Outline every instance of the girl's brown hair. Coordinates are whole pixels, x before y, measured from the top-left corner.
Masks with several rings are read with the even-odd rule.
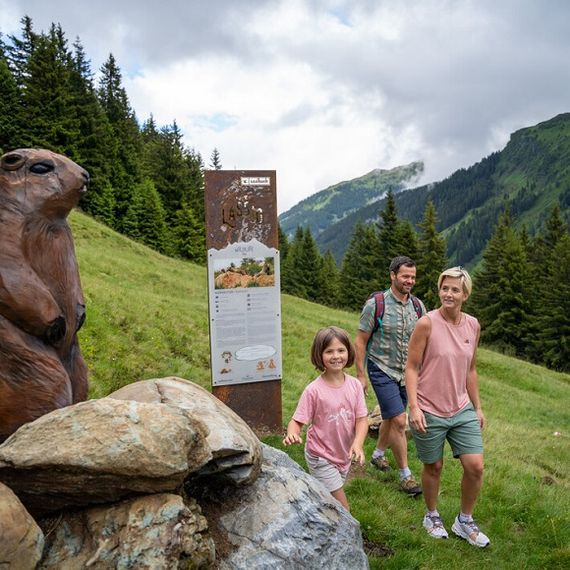
[[[324,351],[334,339],[338,340],[346,347],[348,354],[348,359],[346,367],[350,367],[354,363],[355,355],[355,351],[353,345],[347,332],[339,327],[330,326],[321,329],[317,332],[313,341],[311,349],[311,361],[316,368],[321,372],[325,370],[322,357]]]

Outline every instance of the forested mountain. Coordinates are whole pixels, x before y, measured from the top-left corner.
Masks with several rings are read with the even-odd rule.
[[[199,154],[182,143],[182,134],[175,121],[170,125],[158,126],[151,115],[141,126],[130,104],[117,61],[111,53],[101,68],[97,83],[79,38],[70,46],[60,25],[52,24],[47,32],[36,32],[30,17],[24,17],[20,35],[0,36],[0,152],[27,147],[46,148],[67,156],[88,170],[91,181],[89,190],[79,203],[82,209],[109,226],[163,253],[201,263],[205,262],[205,241],[202,160]]]
[[[422,173],[424,167],[422,162],[413,162],[407,165],[398,167],[388,170],[376,169],[361,177],[333,185],[305,199],[286,212],[280,215],[279,220],[282,231],[291,238],[298,226],[308,227],[313,235],[317,236],[332,225],[342,220],[352,213],[369,204],[377,202],[390,190],[396,193],[415,183]]]
[[[570,217],[570,113],[565,113],[532,127],[522,129],[512,134],[509,142],[503,150],[492,154],[467,169],[460,169],[443,181],[398,193],[395,197],[398,215],[416,225],[420,222],[429,198],[433,201],[438,213],[439,222],[437,228],[446,238],[450,263],[471,266],[477,263],[501,213],[507,205],[517,227],[525,225],[529,234],[534,235],[543,225],[552,207],[559,202],[562,218],[568,221]],[[341,259],[357,221],[367,223],[377,220],[385,199],[364,207],[331,226],[317,236],[316,241],[321,251],[331,250],[338,263]]]

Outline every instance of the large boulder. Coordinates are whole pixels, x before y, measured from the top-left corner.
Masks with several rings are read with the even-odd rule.
[[[176,491],[189,473],[198,470],[211,460],[212,456],[206,440],[207,428],[185,410],[161,404],[151,404],[104,398],[85,402],[54,411],[21,427],[0,448],[0,479],[10,487],[34,516],[66,508],[116,501],[136,493],[143,494]]]
[[[33,570],[41,558],[44,545],[44,537],[42,531],[14,493],[7,487],[0,483],[0,568],[27,570]]]
[[[249,484],[257,478],[261,464],[261,449],[259,440],[244,420],[209,392],[195,383],[176,377],[165,378],[141,381],[130,384],[113,393],[109,397],[125,400],[135,400],[141,402],[159,402],[187,410],[191,415],[204,423],[209,429],[207,440],[211,450],[213,459],[192,476],[198,477],[205,476],[221,479],[237,486]]]
[[[263,444],[263,461],[261,473],[257,481],[248,487],[205,492],[200,501],[212,532],[217,538],[217,544],[226,546],[220,553],[221,559],[217,562],[219,570],[248,570],[255,568],[294,570],[320,569],[335,570],[356,570],[368,568],[368,561],[365,553],[359,523],[330,494],[319,482],[304,471],[284,453]]]
[[[210,568],[215,558],[215,546],[207,531],[207,522],[194,500],[186,506],[180,496],[169,494],[156,494],[128,500],[112,505],[92,508],[65,514],[53,520],[46,520],[46,554],[39,568],[43,570],[81,570],[85,568],[96,568],[100,570],[122,568],[131,568],[159,570],[169,570],[175,568]]]

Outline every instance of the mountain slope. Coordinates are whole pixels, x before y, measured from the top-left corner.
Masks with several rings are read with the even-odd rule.
[[[331,186],[305,199],[286,212],[279,216],[279,221],[284,232],[289,235],[293,235],[297,226],[309,227],[315,237],[327,228],[345,218],[353,212],[373,202],[377,202],[390,189],[396,193],[416,182],[423,171],[423,162],[413,162],[407,165],[398,167],[388,170],[376,169],[361,177]]]
[[[71,220],[87,308],[87,323],[78,336],[91,373],[91,396],[100,397],[123,385],[141,379],[177,374],[210,389],[206,268],[168,258],[130,240],[75,211]],[[567,538],[570,503],[568,464],[567,404],[570,387],[570,375],[556,372],[480,348],[478,358],[481,397],[488,424],[484,434],[486,450],[486,480],[477,508],[478,519],[493,541],[493,563],[496,568],[567,568],[570,555]],[[465,556],[472,547],[458,543],[456,548],[444,548],[418,528],[420,508],[409,509],[409,499],[397,490],[397,471],[393,477],[355,466],[354,478],[346,485],[352,513],[360,522],[367,539],[385,544],[395,552],[390,558],[370,557],[371,568],[392,567],[458,568],[465,565]],[[359,315],[318,305],[283,294],[283,420],[288,422],[302,390],[317,374],[309,360],[311,340],[319,327],[336,324],[355,334]],[[450,520],[456,515],[460,473],[446,450],[449,460],[442,476],[442,492],[451,494],[441,505],[443,516]],[[415,474],[421,467],[410,443],[409,460]],[[302,446],[290,446],[285,450],[302,462]],[[369,458],[376,441],[368,437],[364,445]],[[265,440],[280,447],[282,433]],[[367,401],[370,410],[376,404],[371,389]]]
[[[438,212],[439,222],[438,229],[444,233],[448,242],[448,252],[451,262],[469,266],[476,262],[490,237],[500,212],[508,205],[518,224],[526,224],[530,234],[535,233],[544,222],[554,204],[559,202],[564,218],[570,219],[570,113],[565,113],[532,127],[522,129],[512,134],[504,150],[492,154],[467,169],[460,169],[443,181],[399,193],[395,196],[399,215],[415,224],[421,220],[428,198],[433,200]],[[356,221],[361,220],[365,222],[377,219],[378,213],[385,206],[382,201],[362,208],[340,222],[329,227],[316,238],[321,251],[331,249],[337,261],[341,260]]]

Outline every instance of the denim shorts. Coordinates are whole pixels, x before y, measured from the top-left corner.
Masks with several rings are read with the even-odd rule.
[[[405,386],[399,384],[377,366],[372,360],[368,359],[367,364],[368,375],[373,388],[379,403],[383,419],[390,419],[404,413],[407,405],[407,394]]]
[[[472,404],[470,402],[461,410],[451,417],[442,417],[424,412],[427,426],[427,433],[420,433],[410,427],[416,446],[417,454],[421,462],[425,464],[432,464],[442,459],[445,440],[449,441],[455,459],[464,454],[483,454],[483,445],[479,419]]]

